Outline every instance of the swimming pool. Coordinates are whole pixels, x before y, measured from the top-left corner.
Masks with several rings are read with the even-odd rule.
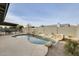
[[[41,39],[33,36],[31,35],[19,35],[14,37],[19,38],[21,39],[30,41],[31,43],[44,45],[45,44],[49,42],[49,41],[41,38]]]

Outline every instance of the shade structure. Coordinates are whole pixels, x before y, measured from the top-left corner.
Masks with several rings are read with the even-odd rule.
[[[0,3],[0,22],[3,22],[6,16],[8,10],[9,4],[10,3]]]
[[[18,24],[11,23],[5,22],[0,22],[0,25],[12,26],[17,26]]]
[[[10,3],[0,3],[0,25],[4,25],[13,26],[17,26],[18,24],[11,23],[7,22],[4,22],[6,16]]]

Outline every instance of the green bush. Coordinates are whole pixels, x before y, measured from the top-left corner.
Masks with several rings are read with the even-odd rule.
[[[79,56],[79,43],[76,41],[71,40],[67,40],[67,43],[65,45],[65,53],[68,55]]]

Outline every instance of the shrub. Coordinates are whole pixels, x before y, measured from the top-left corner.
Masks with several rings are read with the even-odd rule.
[[[79,56],[79,43],[76,41],[71,40],[67,40],[67,42],[65,46],[65,53],[68,55]]]

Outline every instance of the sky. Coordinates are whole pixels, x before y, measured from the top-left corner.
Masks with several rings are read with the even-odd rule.
[[[63,3],[46,3],[48,4],[44,3],[13,3],[15,4],[10,4],[7,14],[5,20],[6,22],[17,23],[15,24],[25,25],[30,24],[34,26],[47,25],[51,25],[59,23],[62,24],[79,24],[79,4],[75,3],[74,4],[72,3],[73,4]]]

